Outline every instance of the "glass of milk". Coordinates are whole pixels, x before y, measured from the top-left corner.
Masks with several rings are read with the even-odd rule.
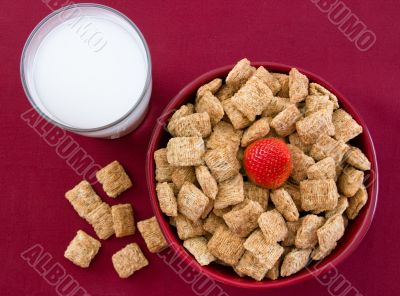
[[[144,37],[135,24],[124,15],[113,9],[99,4],[75,4],[55,11],[39,23],[27,40],[21,57],[21,79],[26,94],[33,107],[45,118],[52,123],[64,129],[86,136],[104,138],[117,138],[127,134],[139,126],[146,114],[151,94],[152,85],[150,53]]]

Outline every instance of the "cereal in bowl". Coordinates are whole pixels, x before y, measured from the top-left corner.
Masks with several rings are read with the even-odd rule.
[[[237,63],[225,78],[217,78],[201,86],[190,103],[185,104],[172,114],[167,125],[171,136],[165,148],[160,147],[155,153],[157,193],[161,211],[168,217],[183,245],[200,265],[222,264],[229,267],[241,277],[250,277],[257,281],[273,280],[294,275],[306,267],[311,261],[324,259],[338,246],[349,222],[357,217],[369,199],[364,183],[364,175],[371,167],[371,163],[363,152],[351,141],[362,132],[361,126],[340,105],[336,96],[322,85],[309,80],[307,76],[294,68],[288,73],[276,73],[265,68],[252,66],[249,60],[243,59]],[[279,140],[281,144],[269,147],[271,155],[263,164],[258,160],[249,163],[249,157],[261,158],[267,146],[259,146],[256,154],[245,153],[265,141]],[[280,168],[287,165],[282,172],[286,174],[282,182],[271,182],[274,176],[278,177]],[[287,147],[287,154],[279,154],[278,146]],[[281,160],[280,164],[268,167],[275,158]],[[272,175],[262,178],[266,171]]]

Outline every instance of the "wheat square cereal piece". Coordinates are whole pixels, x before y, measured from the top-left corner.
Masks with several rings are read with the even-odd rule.
[[[268,116],[266,117],[270,126],[270,131],[267,136],[268,137],[274,137],[279,138],[279,134],[278,136],[277,134],[271,126],[271,121],[272,123],[273,118],[272,116]]]
[[[233,103],[232,99],[233,97],[230,98],[223,101],[222,102],[223,107],[225,113],[236,130],[237,129],[242,129],[250,125],[251,121],[241,112],[237,109]]]
[[[252,232],[249,236],[244,243],[244,248],[249,251],[256,255],[257,257],[261,258],[266,252],[264,251],[266,246],[268,245],[268,242],[266,241],[262,231],[258,228]]]
[[[80,267],[85,268],[89,267],[91,261],[96,255],[101,247],[101,243],[97,240],[84,232],[83,230],[78,230],[77,234],[69,244],[64,254],[65,259],[66,258],[76,265]]]
[[[329,249],[323,249],[319,246],[315,247],[311,254],[311,258],[314,260],[321,260],[330,255],[332,251],[336,248],[337,244],[337,242],[335,242],[331,245],[333,246]]]
[[[299,183],[307,178],[307,172],[308,168],[315,164],[315,162],[313,158],[309,156],[308,156],[301,150],[295,146],[290,144],[286,145],[288,146],[291,156],[292,165],[291,174],[292,179],[296,182]]]
[[[199,166],[195,168],[195,174],[198,182],[201,188],[205,195],[211,199],[215,199],[218,192],[218,185],[215,179],[211,174],[207,167],[205,166]]]
[[[348,166],[343,169],[343,171],[338,180],[338,186],[339,192],[341,192],[344,196],[349,197],[354,196],[356,193],[361,187],[363,183],[364,177],[364,172],[356,169],[352,166]]]
[[[169,120],[167,126],[166,124],[166,128],[169,132],[174,129],[177,121],[182,118],[192,114],[194,113],[194,105],[189,103],[190,104],[183,105],[177,110],[174,112],[173,113]]]
[[[218,78],[216,78],[209,82],[210,83],[205,84],[198,89],[197,92],[196,99],[200,98],[206,94],[208,92],[212,93],[210,94],[215,94],[221,88],[222,84],[222,79]]]
[[[193,255],[198,263],[202,266],[208,265],[216,259],[209,251],[207,247],[207,239],[204,237],[194,237],[196,238],[191,238],[183,242],[183,246]]]
[[[158,183],[156,187],[156,190],[159,203],[161,211],[168,216],[177,216],[177,203],[173,190],[170,185],[166,182],[162,183]]]
[[[175,186],[176,186],[178,190],[180,190],[183,184],[186,182],[194,183],[196,181],[195,168],[190,166],[185,166],[181,167],[175,167],[171,176],[172,181]]]
[[[185,216],[178,214],[179,215],[175,217],[176,226],[178,235],[181,240],[185,240],[191,238],[204,235],[206,234],[205,230],[203,229],[203,225],[201,220],[196,221],[192,221],[185,217]]]
[[[168,246],[168,244],[163,234],[155,217],[153,217],[145,220],[139,221],[137,224],[138,229],[142,236],[148,248],[151,253],[156,253]]]
[[[204,157],[205,162],[208,168],[210,169],[211,173],[217,182],[222,182],[237,175],[240,169],[240,163],[237,159],[235,153],[228,149],[213,149],[207,151]]]
[[[237,90],[254,74],[255,70],[255,68],[250,65],[250,61],[248,59],[244,58],[244,59],[240,60],[228,74],[226,78],[226,84],[235,90]]]
[[[113,220],[113,224],[116,237],[118,238],[127,236],[135,234],[135,227],[133,211],[131,204],[118,204],[120,205],[115,205],[111,207],[111,212]],[[168,185],[165,186],[169,188]]]
[[[275,209],[268,211],[261,214],[258,220],[259,227],[263,233],[265,238],[268,243],[274,243],[282,241],[287,237],[288,231],[285,220],[281,214]]]
[[[179,189],[174,183],[170,183],[170,181],[168,184],[172,190],[175,196],[177,196],[178,192],[179,194]]]
[[[139,270],[148,265],[149,263],[148,261],[142,252],[139,246],[135,243],[131,243],[126,246],[122,249],[115,253],[112,257],[112,261],[114,268],[118,274],[120,278],[127,278],[131,276],[134,272]]]
[[[132,183],[129,177],[122,166],[118,161],[114,161],[105,167],[100,170],[95,174],[99,182],[103,185],[103,189],[109,197],[115,198],[128,189],[132,187]]]
[[[218,227],[226,225],[223,219],[223,218],[220,217],[211,212],[208,217],[204,220],[203,226],[204,230],[212,234],[213,234]]]
[[[199,98],[197,103],[196,104],[195,109],[196,107],[196,112],[200,113],[205,112],[209,115],[210,121],[212,126],[214,126],[219,122],[220,122],[224,115],[224,110],[222,105],[220,101],[210,92],[206,92],[201,98]]]
[[[211,122],[209,114],[206,111],[201,113],[194,113],[180,118],[171,122],[168,126],[169,131],[173,136],[178,137],[202,137],[204,138],[209,136],[211,132]]]
[[[316,215],[310,214],[303,217],[303,218],[299,228],[298,227],[297,233],[295,239],[295,245],[297,249],[303,249],[314,248],[318,242],[317,231],[324,223],[325,219]]]
[[[171,177],[173,171],[173,167],[169,165],[167,158],[167,149],[165,148],[161,148],[163,149],[159,149],[154,152],[154,157],[156,169],[156,181],[161,182],[168,182],[172,180]]]
[[[241,174],[238,174],[230,179],[229,179],[219,183],[218,193],[215,200],[214,207],[216,209],[222,209],[232,205],[236,205],[244,200],[244,191],[243,178]]]
[[[294,249],[291,251],[284,257],[281,268],[281,275],[282,277],[286,277],[296,273],[302,269],[306,267],[310,259],[311,249]]]
[[[85,180],[82,181],[72,189],[65,193],[65,197],[71,204],[80,217],[86,219],[88,214],[101,204],[102,202],[100,198],[96,193],[88,182]]]
[[[177,137],[169,139],[167,146],[167,158],[170,165],[177,166],[195,166],[203,164],[203,160],[202,159],[205,152],[205,147],[204,140],[200,137]]]
[[[271,126],[271,123],[270,124],[270,131],[267,136],[266,138],[276,138],[281,140],[285,142],[286,144],[287,142],[287,138],[285,137],[279,136],[276,132]],[[271,119],[270,123],[271,121],[272,121]]]
[[[267,117],[271,116],[273,117],[275,116],[289,106],[292,105],[289,98],[279,97],[274,97],[263,112],[262,111],[262,115],[263,117]]]
[[[200,218],[203,219],[207,218],[207,217],[212,211],[214,207],[214,200],[212,199],[208,199],[208,202]]]
[[[292,222],[288,222],[286,223],[288,231],[288,235],[286,237],[282,242],[282,246],[288,247],[296,245],[295,244],[295,240],[298,229],[299,228],[301,224],[302,218],[299,219],[299,220]]]
[[[221,121],[216,125],[214,126],[213,131],[207,141],[206,145],[208,149],[227,149],[235,153],[238,151],[240,144],[242,135],[242,131],[235,130],[232,124],[225,122]]]
[[[297,208],[300,213],[302,211],[301,204],[301,195],[300,191],[299,186],[288,181],[283,184],[285,185],[281,186],[289,193]]]
[[[231,206],[231,211],[225,212],[222,216],[222,217],[229,212],[234,211],[240,210],[244,208],[246,206],[247,206],[250,201],[251,200],[245,199],[244,198],[242,202],[241,202]]]
[[[272,73],[273,77],[275,77],[279,82],[281,87],[280,90],[277,94],[277,96],[285,98],[289,98],[289,75],[281,73]]]
[[[254,229],[258,227],[258,218],[264,211],[260,204],[254,201],[248,200],[246,204],[242,207],[238,209],[234,208],[229,212],[223,215],[223,219],[230,229],[234,233],[241,237],[247,237]]]
[[[246,276],[247,275],[243,273],[238,270],[237,270],[236,266],[232,266],[232,268],[238,276],[242,278]],[[216,261],[216,262],[221,265],[226,266],[230,266],[226,264],[219,260]]]
[[[111,212],[111,208],[107,203],[103,202],[98,207],[88,214],[87,219],[88,223],[90,223],[94,229],[96,233],[99,238],[104,240],[108,238],[114,234],[113,218]]]
[[[338,109],[333,113],[332,117],[332,121],[335,128],[335,137],[337,140],[341,140],[344,142],[346,142],[354,138],[360,134],[361,134],[363,130],[361,126],[352,118],[352,116],[342,109]]]
[[[277,94],[280,90],[281,89],[281,85],[278,79],[275,77],[267,70],[262,66],[261,66],[255,71],[256,72],[252,75],[258,78],[262,81],[269,87],[273,94],[273,95]]]
[[[279,277],[280,272],[281,258],[280,258],[268,272],[267,271],[266,278],[267,278],[271,280],[277,280]]]
[[[230,98],[234,95],[237,90],[232,87],[225,84],[223,84],[221,88],[215,94],[216,97],[222,102]]]
[[[245,251],[245,252],[238,263],[234,268],[237,273],[240,274],[248,276],[258,281],[262,281],[266,274],[269,268],[268,267],[266,263],[259,260],[251,253],[247,251]]]
[[[368,194],[366,189],[363,185],[353,197],[349,198],[349,205],[346,211],[347,217],[352,220],[355,219],[358,215],[361,209],[364,207],[368,200]]]
[[[277,243],[268,243],[265,238],[261,230],[257,229],[247,238],[244,244],[244,248],[251,253],[261,262],[265,263],[268,270],[273,267],[273,266],[283,253],[284,248]]]
[[[290,101],[293,103],[297,103],[303,101],[308,94],[309,81],[307,77],[299,72],[296,68],[292,68],[289,73],[289,93]]]
[[[326,251],[331,250],[336,247],[336,242],[343,236],[345,228],[344,225],[344,221],[342,215],[336,215],[326,220],[325,224],[317,230],[317,232],[319,247],[322,251]]]
[[[270,131],[269,122],[267,118],[264,117],[256,121],[249,127],[246,130],[243,134],[243,136],[241,140],[241,146],[244,147],[248,146],[251,143],[258,139],[265,137],[269,132]]]
[[[257,115],[261,115],[268,105],[273,99],[273,94],[269,87],[261,80],[255,76],[249,79],[244,86],[242,86],[236,94],[231,99],[234,106],[252,122],[255,120]]]
[[[315,112],[322,110],[324,110],[328,112],[328,114],[332,115],[334,109],[334,105],[332,101],[331,102],[328,95],[310,95],[306,97],[305,104],[305,116],[308,116]]]
[[[245,250],[243,246],[245,239],[238,236],[231,231],[226,227],[220,226],[214,233],[208,243],[208,250],[217,258],[227,264],[232,266],[238,263]]]
[[[296,122],[301,118],[301,114],[296,105],[292,104],[286,108],[278,114],[273,118],[270,124],[274,129],[279,136],[285,137],[295,132],[296,128]]]
[[[267,209],[269,197],[269,190],[265,188],[260,187],[250,182],[245,181],[247,182],[244,182],[244,195],[245,199],[248,199],[259,203],[264,210],[264,211]]]
[[[329,156],[332,157],[337,165],[340,164],[345,154],[349,148],[343,141],[338,141],[332,138],[325,134],[322,134],[318,139],[315,144],[312,145],[310,152],[310,156],[314,158],[315,160],[319,161]]]
[[[349,200],[347,197],[341,196],[340,196],[338,200],[338,203],[336,208],[330,211],[327,211],[325,214],[325,218],[327,218],[327,219],[331,217],[339,214],[341,215],[345,212],[349,205]]]
[[[296,132],[289,135],[289,143],[295,146],[301,150],[306,154],[308,154],[312,146],[313,145],[306,144],[302,141],[297,132]]]
[[[299,218],[299,213],[295,204],[290,195],[285,189],[281,188],[280,189],[274,190],[271,193],[271,200],[275,206],[277,210],[281,213],[286,220],[289,221],[293,222],[298,220]]]
[[[332,123],[332,115],[327,112],[329,111],[323,110],[315,112],[308,116],[296,122],[296,129],[299,136],[302,142],[309,145],[314,144],[322,134],[326,134],[330,136],[335,135],[335,129]]]
[[[185,182],[179,192],[177,199],[178,211],[182,214],[188,218],[193,221],[200,219],[207,206],[209,202],[209,198],[199,189],[191,183]]]
[[[350,150],[346,153],[345,158],[346,162],[351,165],[357,169],[365,171],[366,170],[370,170],[371,168],[371,164],[367,157],[365,155],[360,149],[356,147],[350,146]]]
[[[280,269],[283,259],[286,255],[288,253],[292,250],[291,249],[290,247],[285,247],[284,250],[283,254],[281,256],[270,270],[267,272],[266,277],[271,280],[275,280],[279,278],[280,274]]]
[[[313,83],[313,82],[309,84],[309,91],[310,95],[320,95],[318,96],[324,95],[328,95],[328,96],[330,100],[333,104],[334,108],[335,109],[339,108],[339,105],[337,97],[332,93],[322,86],[317,83]]]
[[[337,245],[337,243],[334,243],[333,247],[331,249],[325,250],[321,249],[319,246],[314,249],[311,254],[311,258],[314,260],[321,260],[328,256],[336,247]]]
[[[328,157],[326,158],[321,160],[313,165],[310,166],[307,170],[307,175],[308,179],[334,179],[336,176],[336,167],[334,159],[332,157]]]
[[[325,180],[305,180],[300,183],[300,189],[302,201],[302,208],[306,211],[320,211],[333,210],[337,205],[339,195],[337,191],[336,182],[332,179]]]
[[[346,167],[346,163],[343,161],[338,164],[337,163],[335,169],[336,173],[335,178],[334,178],[337,183],[339,177],[342,173],[344,168],[345,165]]]
[[[224,214],[228,213],[233,208],[232,206],[228,206],[228,207],[221,209],[216,209],[214,206],[213,212],[215,215],[222,218]]]
[[[190,104],[183,105],[177,110],[174,112],[169,120],[169,123],[171,123],[176,120],[194,113],[194,105],[189,103]]]

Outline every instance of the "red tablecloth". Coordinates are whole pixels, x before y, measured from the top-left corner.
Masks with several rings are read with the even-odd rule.
[[[359,51],[354,43],[348,40],[311,1],[252,1],[246,4],[239,1],[98,1],[124,12],[137,24],[147,39],[152,54],[154,89],[149,113],[143,125],[131,135],[118,140],[103,140],[86,138],[71,134],[74,140],[101,166],[117,158],[123,163],[134,182],[133,188],[116,201],[109,200],[97,185],[97,192],[109,203],[132,202],[137,220],[149,218],[152,214],[145,183],[145,154],[151,131],[164,106],[185,84],[206,71],[247,57],[253,61],[277,61],[301,67],[321,75],[346,95],[364,118],[372,134],[379,159],[380,187],[378,208],[372,227],[358,250],[339,267],[339,272],[364,295],[398,295],[400,285],[398,268],[400,257],[398,250],[400,176],[398,169],[400,154],[400,141],[398,135],[400,108],[399,92],[400,28],[398,24],[400,1],[345,1],[347,5],[376,35],[377,42],[367,51]],[[80,269],[63,258],[64,249],[79,228],[94,234],[90,226],[77,216],[64,197],[64,193],[81,179],[48,143],[21,119],[21,114],[30,108],[21,86],[19,75],[19,59],[24,42],[35,25],[51,11],[41,0],[3,1],[0,6],[0,40],[1,152],[1,190],[0,225],[2,236],[0,244],[0,295],[54,295],[57,291],[41,274],[21,258],[21,253],[37,244],[52,258],[48,265],[44,264],[42,272],[57,263],[91,295],[194,295],[192,285],[188,284],[157,256],[148,252],[140,235],[122,239],[113,238],[105,242],[100,252],[89,269]],[[151,264],[127,280],[119,280],[112,266],[110,255],[133,240],[142,246]],[[267,291],[246,291],[221,285],[226,294],[231,295],[329,295],[328,289],[315,280],[292,287]],[[59,7],[61,1],[49,0],[50,4]]]

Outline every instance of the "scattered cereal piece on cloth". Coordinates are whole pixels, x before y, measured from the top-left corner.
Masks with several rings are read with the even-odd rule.
[[[99,238],[104,240],[107,239],[115,233],[113,223],[113,219],[110,206],[107,203],[103,202],[87,216],[87,220],[92,226],[96,233]]]
[[[115,205],[111,207],[111,212],[113,221],[113,225],[116,237],[118,238],[127,236],[135,234],[135,227],[133,211],[131,204],[118,204],[120,205]]]
[[[101,246],[100,242],[83,231],[82,230],[78,230],[77,234],[68,246],[64,254],[65,259],[66,258],[76,265],[85,268],[89,267],[91,262],[98,252]]]
[[[103,189],[109,197],[115,198],[128,189],[132,187],[132,183],[129,177],[122,166],[118,161],[114,161],[108,165],[97,172],[96,176],[99,182],[103,185]]]
[[[135,243],[131,243],[126,246],[122,249],[115,253],[112,257],[112,262],[114,267],[120,278],[127,278],[131,276],[135,272],[141,269],[149,264],[148,260],[146,258],[142,252],[139,246]]]
[[[100,198],[96,193],[88,181],[82,181],[72,189],[65,193],[65,197],[71,204],[80,217],[87,219],[88,214],[98,207],[102,202]]]
[[[168,246],[168,244],[163,234],[155,217],[153,217],[148,219],[140,221],[137,224],[138,229],[142,236],[150,252],[156,253]]]

